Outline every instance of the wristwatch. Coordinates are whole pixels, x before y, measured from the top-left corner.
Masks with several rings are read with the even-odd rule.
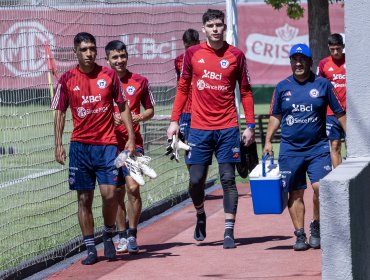
[[[256,125],[254,124],[247,124],[247,128],[252,129],[254,129]]]

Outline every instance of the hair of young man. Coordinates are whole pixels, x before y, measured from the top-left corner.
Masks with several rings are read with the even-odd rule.
[[[74,48],[77,49],[77,48],[81,43],[82,42],[89,42],[94,44],[95,45],[96,45],[96,41],[95,37],[91,34],[86,32],[79,32],[74,38]]]
[[[328,40],[328,45],[343,45],[341,46],[345,45],[343,43],[343,39],[342,35],[337,33],[332,33],[334,34],[329,35]]]
[[[114,40],[112,41],[111,41],[106,45],[105,50],[106,56],[109,57],[110,50],[111,51],[115,50],[120,51],[126,51],[127,54],[127,48],[125,44],[122,41],[118,40]]]
[[[199,41],[199,35],[198,31],[197,31],[193,29],[187,29],[184,33],[182,39],[184,44],[188,45],[194,43],[198,43]]]
[[[209,9],[203,14],[202,20],[203,24],[203,25],[207,22],[214,19],[220,19],[224,24],[225,14],[221,10]]]

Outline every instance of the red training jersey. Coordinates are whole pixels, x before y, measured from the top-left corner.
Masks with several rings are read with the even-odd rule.
[[[182,55],[177,56],[174,62],[175,63],[175,67],[177,82],[179,82],[181,74],[183,63],[184,54],[180,54]],[[191,111],[191,101],[192,97],[191,92],[191,88],[190,86],[189,91],[188,98],[184,107],[182,111],[182,113],[190,113]]]
[[[189,92],[189,88],[192,87],[192,103],[191,112],[192,116],[191,127],[193,128],[207,130],[215,130],[229,128],[238,126],[238,121],[235,100],[235,88],[238,81],[240,90],[241,100],[246,116],[246,122],[250,124],[254,124],[254,104],[245,57],[242,51],[235,47],[225,42],[223,47],[218,50],[211,48],[206,42],[201,44],[190,47],[186,52],[184,57],[183,68],[178,86],[171,119],[175,121],[179,120],[184,104],[187,99]]]
[[[96,65],[93,71],[89,73],[81,72],[78,66],[68,71],[62,75],[58,83],[55,96],[52,101],[51,108],[65,112],[70,105],[74,127],[72,132],[71,141],[75,141],[88,144],[99,145],[108,145],[112,144],[117,145],[117,140],[114,131],[114,121],[113,116],[114,108],[114,101],[118,104],[125,102],[126,100],[122,90],[121,84],[117,75],[112,69]]]
[[[327,79],[331,82],[335,89],[339,98],[339,100],[345,111],[346,109],[346,73],[345,58],[344,54],[341,60],[336,60],[329,56],[320,61],[317,70],[317,75],[321,76]],[[333,111],[328,106],[327,111],[327,115],[334,115]]]
[[[126,75],[120,79],[124,93],[131,111],[131,115],[140,114],[140,106],[142,105],[145,109],[149,109],[154,107],[155,103],[153,95],[151,91],[148,79],[138,74],[132,73],[127,71]],[[128,139],[128,136],[126,128],[124,125],[117,125],[115,129],[118,141],[118,146],[120,150],[123,150]],[[136,122],[133,126],[135,134],[136,140],[136,147],[143,148],[143,141],[142,137],[140,133],[140,125]],[[119,107],[115,106],[115,113],[119,112],[118,108]]]

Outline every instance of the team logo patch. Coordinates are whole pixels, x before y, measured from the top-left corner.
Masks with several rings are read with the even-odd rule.
[[[317,98],[319,95],[319,91],[316,89],[312,89],[311,91],[310,89],[309,95],[313,98]]]
[[[82,107],[78,107],[80,108],[77,108],[77,115],[82,119],[86,117],[87,113],[86,114],[86,109]]]
[[[236,147],[234,147],[233,149],[232,147],[233,157],[234,158],[236,159],[239,158],[240,152],[240,148]]]
[[[107,87],[107,82],[103,79],[99,79],[97,82],[97,86],[99,89],[103,89]]]
[[[135,87],[131,86],[128,86],[126,89],[126,93],[129,95],[134,95],[135,91],[136,91]]]
[[[220,64],[221,68],[225,69],[228,68],[229,64],[230,64],[228,60],[224,59],[220,61]]]
[[[328,165],[324,166],[324,169],[327,171],[331,171],[332,169],[332,167]]]
[[[205,87],[205,82],[202,80],[198,80],[197,82],[197,86],[198,90],[203,90]]]

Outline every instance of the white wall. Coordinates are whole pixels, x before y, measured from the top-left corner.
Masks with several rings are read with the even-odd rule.
[[[345,1],[346,66],[347,92],[347,147],[348,159],[320,182],[321,239],[322,243],[322,280],[370,279],[370,149],[370,121],[368,121],[368,111],[370,107],[370,55],[368,39],[370,32],[370,19],[369,15],[370,1],[366,0]]]

